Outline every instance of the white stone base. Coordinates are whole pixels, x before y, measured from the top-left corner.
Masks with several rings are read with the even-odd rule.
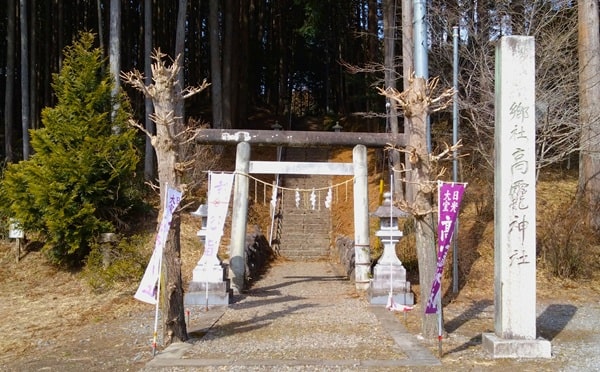
[[[190,282],[188,291],[184,295],[184,306],[197,305],[227,305],[231,303],[232,292],[229,286],[229,281],[223,281],[218,283],[214,283]]]
[[[223,281],[226,277],[224,267],[219,263],[217,264],[198,264],[194,269],[192,275],[192,282],[200,282],[219,283]]]
[[[483,349],[489,352],[493,358],[551,358],[551,345],[550,341],[540,338],[533,340],[509,339],[504,339],[499,337],[493,333],[482,333],[482,343]]]

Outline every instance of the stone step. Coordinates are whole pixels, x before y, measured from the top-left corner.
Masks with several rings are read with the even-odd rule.
[[[328,257],[331,244],[330,238],[331,228],[331,211],[323,206],[327,192],[322,190],[315,192],[316,198],[316,208],[312,210],[312,204],[310,200],[311,190],[326,187],[331,183],[331,176],[288,175],[283,178],[282,183],[287,189],[301,189],[299,207],[296,206],[296,193],[292,191],[283,191],[282,203],[281,232],[278,252],[283,257],[294,260],[314,260]],[[292,148],[286,148],[285,161],[318,162],[326,162],[328,158],[328,152],[314,149]]]

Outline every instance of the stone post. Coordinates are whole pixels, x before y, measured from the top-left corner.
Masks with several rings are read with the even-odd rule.
[[[502,37],[496,49],[495,158],[495,299],[495,333],[483,334],[483,347],[496,358],[550,358],[550,341],[536,338],[536,204],[535,173],[536,169],[535,144],[535,67],[534,38],[523,36]]]
[[[354,219],[355,237],[354,241],[355,251],[355,284],[357,289],[366,291],[369,287],[370,257],[368,196],[367,151],[365,145],[356,145],[353,150],[354,184]]]
[[[234,293],[238,294],[244,289],[245,283],[245,268],[246,264],[245,249],[246,228],[247,222],[248,200],[249,180],[247,176],[249,171],[250,145],[246,142],[240,142],[237,146],[234,190],[232,219],[231,238],[229,269],[229,275]]]

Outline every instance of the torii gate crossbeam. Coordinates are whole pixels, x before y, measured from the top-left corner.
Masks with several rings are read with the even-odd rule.
[[[314,131],[298,131],[230,129],[232,130],[218,129],[201,129],[194,139],[197,143],[204,144],[234,144],[242,142],[247,142],[253,145],[266,146],[309,147],[323,147],[340,146],[353,147],[360,144],[369,147],[384,147],[388,145],[403,146],[407,146],[406,134],[379,133],[363,132],[336,132]]]

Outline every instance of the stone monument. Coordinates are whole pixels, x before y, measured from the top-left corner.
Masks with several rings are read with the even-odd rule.
[[[483,333],[482,346],[496,358],[551,358],[551,342],[536,337],[536,193],[535,116],[535,68],[534,37],[510,36],[501,39],[496,49],[495,196],[495,283],[495,333]]]

